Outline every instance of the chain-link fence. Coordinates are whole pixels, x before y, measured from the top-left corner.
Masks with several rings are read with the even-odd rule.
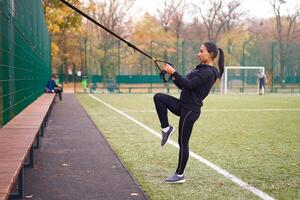
[[[41,3],[39,0],[17,0],[0,0],[0,127],[21,111],[43,93],[43,89],[46,82],[51,76],[51,46],[47,28]]]

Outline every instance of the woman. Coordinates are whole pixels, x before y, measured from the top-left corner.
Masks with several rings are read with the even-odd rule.
[[[179,152],[179,159],[177,168],[175,173],[163,181],[167,183],[181,183],[185,182],[184,171],[189,155],[189,150],[188,145],[192,130],[194,124],[199,117],[201,112],[201,107],[205,98],[209,93],[216,80],[222,76],[224,69],[224,55],[223,50],[217,47],[215,43],[211,42],[207,42],[201,45],[199,53],[197,55],[200,61],[200,64],[188,74],[184,77],[179,74],[171,65],[165,65],[163,69],[170,75],[172,76],[174,84],[181,89],[180,99],[165,94],[159,93],[155,94],[154,99],[155,105],[162,129],[162,137],[161,146],[163,146],[168,140],[171,135],[174,131],[174,127],[170,126],[168,121],[167,110],[169,110],[176,115],[180,117],[179,124],[179,129],[178,142],[180,147]],[[219,53],[219,59],[218,64],[219,70],[213,66],[213,62]]]

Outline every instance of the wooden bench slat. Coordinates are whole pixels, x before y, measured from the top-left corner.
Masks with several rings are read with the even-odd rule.
[[[0,171],[0,194],[4,195],[3,196],[3,198],[8,198],[9,194],[13,187],[13,183],[15,183],[18,178],[18,174],[20,170],[21,167],[17,169],[14,169],[14,171],[6,171],[4,172]],[[1,175],[4,173],[6,176]]]
[[[16,161],[14,162],[13,163],[17,166],[13,166],[11,162],[7,162],[11,164],[2,167],[7,167],[11,168],[6,170],[1,171],[0,178],[0,188],[3,189],[7,187],[5,185],[13,183],[18,176],[18,173],[22,166],[22,165],[18,164],[21,163]]]
[[[30,123],[17,122],[13,122],[15,123],[12,123],[5,127],[6,128],[13,128],[15,126],[20,126],[27,127],[25,126],[30,127],[34,127],[39,128],[41,125],[41,121],[40,123],[38,122],[28,124]]]
[[[27,129],[15,127],[8,127],[0,129],[0,136],[6,134],[10,134],[12,131],[14,134],[25,133],[31,132],[36,130],[36,128],[27,128]]]
[[[14,127],[10,127],[10,128],[7,127],[5,128],[0,129],[0,136],[7,135],[12,133],[16,134],[21,133],[31,133],[29,132],[33,133],[31,132],[37,129],[35,128],[30,128],[26,129]]]
[[[13,158],[17,158],[17,159],[19,158],[26,157],[26,153],[22,151],[15,149],[12,150],[8,152],[5,152],[0,150],[0,160],[12,160]]]
[[[51,104],[54,100],[54,98],[55,94],[44,94],[36,100],[26,108],[20,113],[8,122],[3,128],[11,126],[12,123],[15,123],[15,119],[17,119],[17,121],[21,121],[18,119],[23,116],[25,116],[25,119],[28,114],[28,112],[30,116],[32,112],[40,113],[36,115],[39,116],[43,116],[43,118],[48,111],[51,105]],[[43,115],[40,115],[41,114]]]
[[[26,125],[33,126],[31,125],[39,126],[42,122],[42,120],[33,117],[31,120],[25,119],[14,120],[6,124],[4,128],[13,126],[14,124],[19,125]]]
[[[0,193],[0,200],[7,200],[8,198],[8,194],[6,193]]]
[[[0,133],[0,138],[7,139],[12,139],[10,140],[15,139],[17,141],[21,141],[22,139],[27,138],[30,136],[32,136],[29,138],[33,138],[35,137],[38,130],[39,129],[31,129],[33,128],[28,129],[24,129],[24,131],[14,131],[13,127],[12,129],[9,130],[11,131],[5,131],[4,133]],[[2,142],[4,141],[0,141],[0,144],[4,144],[4,145],[6,144]],[[1,147],[3,145],[0,145],[0,149]]]
[[[1,178],[0,183],[0,188],[1,190],[5,190],[10,188],[9,185],[11,185],[14,181],[15,183],[15,179],[18,177],[18,173],[15,172],[18,172],[18,169],[15,169],[15,171],[6,171],[2,173],[6,173],[6,176],[4,176],[0,175]]]
[[[3,188],[3,183],[9,181],[7,180],[13,181],[18,175],[18,173],[22,166],[23,166],[21,162],[13,161],[6,161],[5,163],[1,162],[0,165],[0,178],[1,188]]]
[[[7,136],[9,137],[1,137],[0,136],[1,140],[0,144],[3,144],[0,146],[0,150],[1,148],[6,146],[11,147],[13,148],[13,144],[29,144],[32,142],[29,142],[35,138],[34,135],[25,134],[27,135],[22,135],[22,138],[17,140],[13,140],[12,142],[12,139],[16,138],[12,136],[11,137]]]
[[[22,126],[26,127],[26,126],[30,127],[34,127],[34,126],[39,128],[42,123],[43,122],[30,122],[26,123],[22,122],[15,122],[11,123],[7,126],[5,127],[9,128],[12,127],[16,125],[16,126],[20,125],[18,126]]]
[[[7,150],[8,149],[23,149],[30,148],[30,146],[32,146],[34,138],[35,137],[33,137],[29,135],[29,136],[22,141],[13,141],[10,139],[2,139],[8,144],[4,145],[2,142],[0,148],[1,151],[5,149]]]

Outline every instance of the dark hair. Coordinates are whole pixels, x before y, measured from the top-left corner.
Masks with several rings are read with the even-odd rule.
[[[56,78],[56,75],[54,74],[52,74],[51,78]]]
[[[208,52],[212,55],[212,59],[214,60],[217,56],[219,52],[220,52],[218,64],[219,69],[220,73],[220,78],[221,78],[224,71],[224,53],[222,49],[217,47],[217,45],[213,42],[205,42],[203,45],[206,47]]]

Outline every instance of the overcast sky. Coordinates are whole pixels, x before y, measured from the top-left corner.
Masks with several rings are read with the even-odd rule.
[[[266,18],[271,17],[274,15],[271,7],[267,0],[242,0],[242,4],[241,8],[244,10],[248,10],[249,15],[253,17],[262,18]],[[131,12],[138,13],[138,15],[140,15],[145,12],[147,11],[151,14],[156,14],[157,7],[158,8],[159,8],[163,6],[163,4],[164,0],[136,0],[136,1],[133,7],[133,11]],[[283,14],[286,13],[287,8],[291,11],[299,4],[299,0],[287,0],[287,2],[283,8]],[[187,4],[190,5],[193,3],[196,4],[202,4],[200,3],[204,0],[186,0]],[[192,18],[194,17],[188,14],[186,20],[188,20],[188,18]],[[206,5],[201,5],[204,6]]]

